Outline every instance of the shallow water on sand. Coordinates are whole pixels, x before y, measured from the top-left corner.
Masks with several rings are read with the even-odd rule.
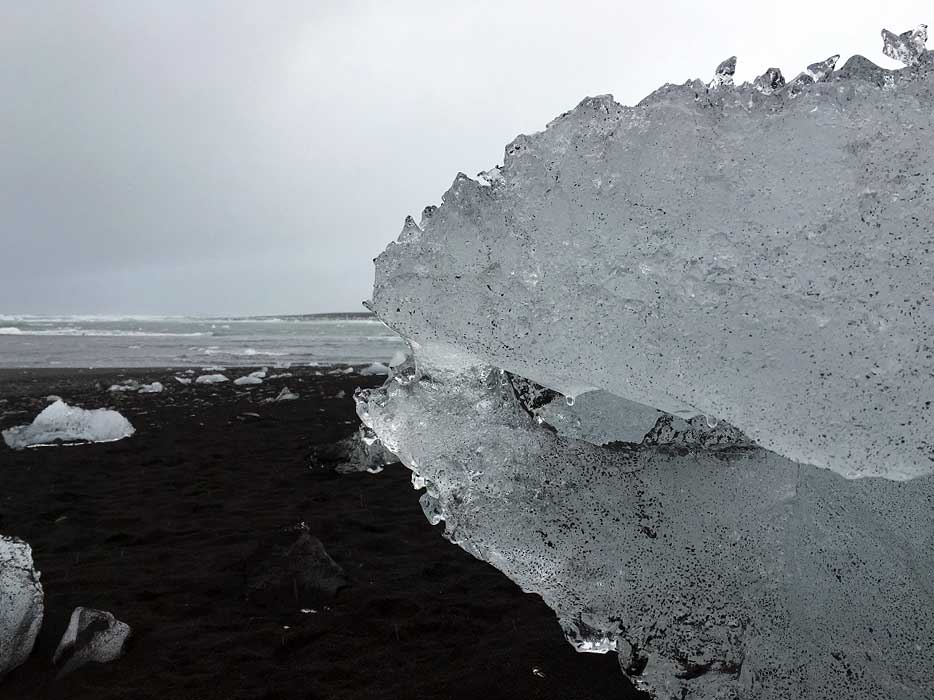
[[[148,367],[221,365],[228,366],[351,363],[386,361],[398,350],[404,348],[402,339],[374,318],[357,315],[318,317],[308,316],[229,318],[163,317],[18,316],[0,315],[0,367]]]

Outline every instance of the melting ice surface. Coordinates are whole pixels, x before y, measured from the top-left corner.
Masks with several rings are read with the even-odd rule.
[[[372,307],[382,320],[410,341],[414,356],[378,390],[358,392],[358,414],[412,472],[428,519],[445,522],[445,536],[544,598],[578,650],[618,652],[623,673],[660,698],[901,699],[934,697],[934,408],[932,176],[934,172],[934,59],[921,28],[904,34],[884,33],[885,52],[907,64],[902,70],[887,71],[858,56],[835,71],[836,56],[813,64],[789,82],[773,67],[752,84],[734,85],[731,58],[718,67],[713,81],[664,86],[631,109],[606,96],[587,99],[536,135],[519,137],[507,147],[504,164],[483,174],[485,185],[460,174],[438,207],[428,207],[377,260]]]
[[[135,430],[131,423],[117,411],[105,409],[87,410],[70,406],[61,400],[57,400],[42,411],[34,420],[32,424],[13,427],[2,432],[3,439],[10,448],[15,449],[79,442],[107,442],[119,440],[134,434]]]

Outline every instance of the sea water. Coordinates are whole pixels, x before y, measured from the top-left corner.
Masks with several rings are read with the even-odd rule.
[[[292,365],[385,362],[404,345],[399,336],[373,317],[360,314],[330,314],[319,316],[246,317],[228,318],[130,316],[46,316],[0,315],[0,368],[46,367],[140,367]]]

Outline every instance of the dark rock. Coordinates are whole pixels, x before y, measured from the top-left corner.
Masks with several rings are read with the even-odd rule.
[[[303,524],[297,528],[280,533],[270,541],[260,546],[247,564],[246,597],[251,603],[274,608],[294,608],[313,607],[333,598],[339,589],[348,584],[343,569],[328,554],[320,540],[310,534]]]

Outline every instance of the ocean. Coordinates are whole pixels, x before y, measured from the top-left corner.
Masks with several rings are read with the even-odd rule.
[[[220,318],[132,316],[52,316],[0,315],[0,368],[40,368],[44,367],[83,368],[121,367],[280,366],[318,364],[387,362],[396,351],[406,348],[401,338],[369,314],[325,314],[301,316]]]

